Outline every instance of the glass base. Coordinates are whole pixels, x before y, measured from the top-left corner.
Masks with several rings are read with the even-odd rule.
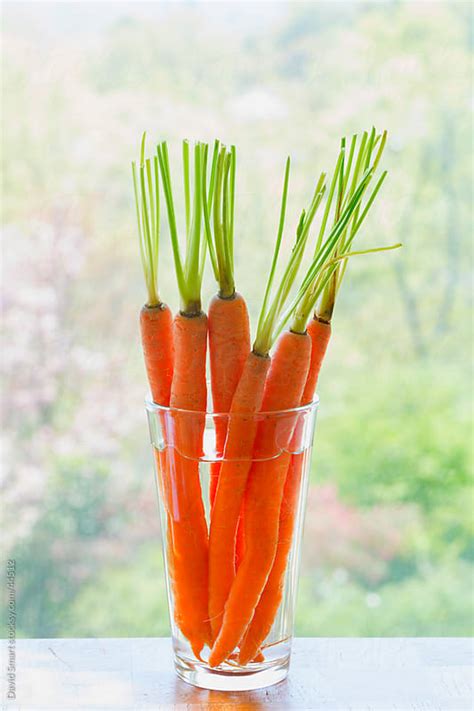
[[[278,660],[270,664],[260,665],[250,665],[248,670],[241,670],[229,667],[213,669],[204,664],[179,657],[175,655],[175,667],[178,677],[187,683],[200,688],[221,691],[248,691],[267,687],[282,681],[287,677],[289,666],[289,658]]]

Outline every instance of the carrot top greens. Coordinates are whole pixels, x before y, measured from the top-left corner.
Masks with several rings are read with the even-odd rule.
[[[181,256],[173,195],[167,143],[163,141],[157,148],[157,155],[165,198],[173,254],[178,287],[180,295],[182,313],[191,316],[201,313],[201,290],[206,254],[206,240],[202,240],[203,187],[206,180],[207,157],[208,147],[205,143],[197,142],[194,146],[193,195],[191,211],[191,184],[189,146],[188,140],[183,142],[183,167],[186,225],[186,243],[184,261]]]
[[[352,136],[349,147],[343,137],[329,187],[326,191],[326,174],[321,174],[308,209],[302,211],[292,252],[278,286],[272,294],[285,223],[290,167],[290,158],[286,164],[277,237],[260,315],[254,347],[255,353],[266,354],[292,315],[291,330],[303,333],[312,312],[322,321],[331,321],[337,295],[347,267],[347,260],[353,256],[394,249],[400,245],[353,251],[352,245],[387,175],[384,170],[369,193],[368,189],[374,177],[386,144],[387,132],[378,135],[373,127],[370,132]],[[208,145],[197,141],[193,148],[193,166],[191,171],[191,149],[188,141],[183,141],[182,150],[186,238],[183,258],[180,248],[167,143],[161,142],[153,159],[145,158],[145,132],[142,136],[139,165],[132,161],[132,170],[141,260],[148,294],[147,305],[151,307],[160,305],[158,286],[158,269],[160,221],[159,175],[162,183],[182,312],[190,316],[201,312],[201,289],[207,249],[221,298],[232,298],[235,292],[234,263],[234,229],[236,150],[234,145],[228,148],[217,140],[214,144],[209,182],[207,178]],[[296,295],[288,305],[288,299],[300,267],[311,226],[326,192],[326,197],[311,264]]]
[[[336,299],[347,265],[347,259],[353,256],[395,249],[401,246],[400,244],[363,250],[351,251],[351,246],[377,195],[387,174],[387,170],[381,174],[368,198],[364,200],[369,185],[373,178],[381,158],[386,142],[387,132],[377,135],[374,127],[370,133],[364,131],[357,150],[358,135],[352,135],[349,152],[346,158],[346,140],[343,138],[333,174],[315,248],[315,255],[330,239],[334,232],[338,232],[338,237],[334,242],[326,257],[326,262],[321,269],[315,271],[312,282],[307,288],[294,313],[291,328],[298,332],[303,332],[313,310],[316,309],[315,315],[321,320],[330,323]],[[325,239],[325,234],[332,210],[330,235]]]
[[[228,149],[216,140],[214,146],[209,194],[207,196],[206,183],[203,183],[204,195],[203,205],[205,229],[211,263],[214,275],[219,287],[219,295],[223,298],[231,298],[235,292],[234,267],[234,223],[236,152],[235,145]]]
[[[287,315],[284,311],[286,303],[300,266],[308,239],[310,228],[325,191],[325,173],[321,174],[317,184],[308,211],[303,210],[297,227],[295,243],[289,260],[278,287],[272,299],[270,300],[284,229],[288,192],[290,165],[290,158],[288,158],[286,164],[278,230],[271,266],[259,318],[256,337],[253,348],[254,352],[260,355],[267,355],[276,339],[290,316],[291,312]]]
[[[139,239],[140,253],[148,296],[147,305],[151,307],[157,306],[161,304],[158,292],[158,267],[160,223],[159,179],[157,158],[153,157],[153,169],[151,159],[145,159],[145,149],[146,133],[143,133],[141,144],[139,169],[133,160],[132,164],[132,172]]]

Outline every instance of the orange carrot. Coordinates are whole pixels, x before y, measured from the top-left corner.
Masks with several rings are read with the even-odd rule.
[[[204,416],[198,416],[189,411],[205,412],[207,399],[206,376],[207,318],[203,313],[193,317],[177,314],[173,326],[175,353],[175,364],[171,391],[170,406],[187,412],[178,412],[174,419],[175,436],[174,449],[169,452],[169,472],[173,489],[172,494],[175,507],[172,512],[174,547],[176,565],[175,603],[182,619],[189,623],[189,630],[185,632],[195,651],[210,640],[207,610],[208,565],[207,560],[208,547],[207,528],[199,478],[199,458],[202,454],[202,440],[205,423]]]
[[[284,579],[290,550],[292,545],[295,516],[297,511],[300,491],[301,478],[304,462],[305,452],[291,455],[290,464],[285,483],[282,499],[279,520],[277,549],[272,568],[250,624],[240,645],[239,663],[243,666],[254,658],[271,629],[282,598]]]
[[[167,145],[164,141],[157,148],[158,158],[166,204],[176,273],[182,309],[173,322],[174,366],[170,397],[170,405],[174,420],[168,432],[168,473],[170,481],[173,554],[172,586],[175,618],[181,630],[189,641],[197,658],[205,644],[210,642],[210,629],[207,610],[208,564],[208,534],[199,476],[199,460],[203,452],[203,438],[207,400],[206,374],[207,318],[201,309],[201,289],[206,250],[202,238],[203,187],[206,180],[207,145],[199,143],[194,146],[194,197],[192,220],[190,212],[190,195],[189,146],[186,140],[183,144],[183,155],[187,232],[185,261],[181,260],[171,182]]]
[[[140,330],[146,370],[153,402],[163,407],[169,407],[173,367],[173,350],[172,317],[170,309],[161,302],[158,293],[158,263],[160,228],[159,215],[159,175],[157,157],[153,158],[153,171],[151,159],[145,159],[145,143],[146,133],[142,135],[140,163],[138,170],[136,164],[132,162],[132,170],[138,228],[140,252],[148,296],[147,304],[140,311]],[[171,480],[169,476],[167,449],[154,449],[155,462],[159,489],[166,512],[167,524],[166,534],[167,538],[166,554],[168,567],[173,588],[175,577],[175,560],[173,540],[173,521],[172,512],[173,502]],[[163,412],[159,412],[160,425],[166,434],[169,424]],[[185,624],[180,618],[179,608],[175,606],[175,620],[180,628]]]
[[[246,303],[243,297],[235,291],[234,270],[234,218],[236,151],[234,145],[228,149],[217,141],[215,141],[208,197],[204,186],[203,208],[205,230],[213,273],[219,288],[218,293],[211,301],[208,312],[209,324],[209,339],[211,382],[214,411],[218,413],[228,413],[231,407],[232,399],[244,367],[250,348],[249,318]],[[226,418],[216,418],[215,424],[216,434],[216,454],[222,456],[226,437],[227,423]],[[214,501],[220,469],[220,462],[213,462],[211,466],[209,491],[211,507]]]
[[[306,383],[302,398],[301,405],[305,405],[311,403],[316,392],[317,383],[321,367],[324,359],[331,335],[331,324],[318,319],[315,315],[308,324],[307,331],[311,339],[312,345],[310,366]]]
[[[250,336],[248,312],[245,300],[240,294],[236,293],[231,297],[227,299],[217,295],[211,301],[208,312],[209,324],[209,344],[212,394],[214,411],[218,413],[228,413],[231,407],[233,397],[243,371],[246,360],[250,350]],[[219,456],[223,454],[227,428],[227,422],[222,418],[216,418],[216,451]],[[211,466],[210,498],[211,506],[213,506],[220,468],[220,463],[215,461]]]
[[[146,133],[142,136],[139,167],[132,161],[132,171],[141,259],[147,291],[147,303],[140,311],[140,322],[141,338],[147,374],[153,401],[158,404],[167,407],[169,403],[173,365],[172,319],[171,311],[161,300],[158,293],[158,260],[160,235],[159,210],[159,182],[158,163],[155,156],[152,164],[150,159],[145,159],[145,145]]]
[[[250,466],[250,454],[247,448],[254,439],[255,418],[251,416],[247,426],[253,437],[245,439],[245,448],[239,447],[238,442],[232,445],[235,449],[235,454],[245,465],[239,463],[238,485],[224,471],[225,461],[222,466],[211,520],[210,547],[210,564],[209,609],[213,635],[219,634],[215,642],[218,646],[221,633],[222,614],[229,594],[236,582],[234,566],[238,519]],[[303,212],[298,225],[295,244],[276,293],[270,298],[284,229],[290,164],[289,158],[286,165],[278,231],[271,266],[259,319],[253,353],[267,356],[279,333],[290,316],[294,306],[285,311],[287,301],[302,259],[311,224],[324,192],[324,174],[319,178],[308,212]],[[289,386],[282,395],[283,408],[288,397],[292,407],[299,402],[301,395],[299,391],[296,400],[292,394],[291,382],[309,363],[305,364],[304,359],[292,369],[289,378]],[[277,390],[275,383],[281,368],[272,366],[274,385],[270,387],[265,384],[266,404],[263,410],[278,409],[278,402],[274,403],[272,392]],[[285,351],[286,340],[301,340],[301,350],[303,354],[307,343],[309,360],[310,337],[292,334],[282,338],[277,351]],[[267,421],[262,431],[267,433],[265,442],[272,439],[271,424]],[[225,457],[227,459],[231,441],[229,430],[225,448]],[[246,547],[237,576],[248,556]],[[234,399],[237,395],[246,374],[245,369]],[[302,296],[303,292],[296,297],[295,305]],[[284,439],[285,433],[281,430],[279,437]],[[283,355],[276,360],[286,361]],[[261,439],[260,426],[257,438]],[[271,468],[278,469],[278,462]],[[232,473],[236,470],[233,464]],[[263,453],[262,457],[270,455]]]
[[[251,352],[248,357],[231,405],[228,431],[224,455],[211,518],[209,541],[209,614],[213,636],[217,635],[220,627],[225,604],[234,576],[234,557],[236,533],[240,510],[248,475],[252,461],[252,451],[257,428],[254,415],[261,408],[266,376],[270,365],[270,359]]]
[[[276,337],[275,332],[302,257],[307,235],[302,227],[297,236],[297,240],[279,288],[271,303],[269,299],[275,273],[284,227],[290,163],[288,158],[286,165],[278,231],[273,257],[263,301],[253,350],[248,357],[231,405],[231,414],[217,489],[211,516],[209,555],[209,614],[214,639],[219,632],[225,605],[235,574],[235,550],[238,522],[246,484],[252,461],[252,450],[257,429],[254,415],[260,408],[264,390],[266,376],[270,362],[268,355]],[[315,211],[314,204],[319,204],[322,178],[312,202],[313,217]],[[212,259],[212,241],[208,239]]]
[[[170,309],[164,304],[151,307],[146,305],[141,309],[140,318],[141,337],[146,369],[152,397],[154,402],[165,407],[169,405],[173,364],[172,315]]]
[[[260,423],[256,443],[255,458],[264,460],[254,462],[249,477],[245,499],[245,552],[229,593],[220,630],[209,657],[209,664],[214,667],[223,662],[239,643],[250,621],[271,569],[275,555],[278,536],[278,515],[290,456],[286,450],[290,442],[296,421],[293,412],[281,417],[268,417]],[[291,409],[300,405],[309,367],[311,344],[309,336],[286,331],[279,339],[266,382],[262,407],[263,413]]]
[[[143,306],[140,313],[140,322],[141,338],[147,375],[153,402],[164,407],[168,407],[170,402],[170,395],[173,370],[173,354],[172,315],[170,310],[165,304],[160,304],[154,307]],[[166,479],[166,454],[164,450],[159,453],[156,461],[158,474],[161,479],[160,486],[163,496],[163,501],[167,510],[169,510],[169,501],[166,493],[168,489]],[[162,428],[167,428],[164,416],[160,412],[160,420]]]
[[[242,643],[238,661],[243,665],[253,659],[259,648],[269,633],[282,599],[284,579],[289,555],[291,548],[300,490],[301,478],[304,462],[305,452],[292,455],[285,483],[280,513],[277,551],[270,575]],[[331,326],[313,317],[307,329],[312,344],[309,371],[300,405],[309,404],[313,399],[319,374],[331,333]],[[291,449],[296,449],[301,435],[301,423],[298,422]]]

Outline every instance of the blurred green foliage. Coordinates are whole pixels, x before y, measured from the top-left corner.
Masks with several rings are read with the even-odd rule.
[[[74,5],[7,5],[3,29],[4,130],[2,134],[4,190],[2,209],[6,238],[4,273],[4,431],[8,460],[5,481],[8,556],[17,558],[19,632],[26,636],[166,635],[169,631],[155,498],[142,402],[145,383],[137,331],[137,313],[144,296],[137,246],[129,166],[144,127],[153,141],[166,136],[174,153],[184,136],[231,141],[238,146],[236,261],[237,286],[248,298],[255,321],[275,231],[284,160],[293,155],[287,238],[320,170],[331,170],[341,136],[375,125],[390,132],[385,162],[390,174],[360,242],[366,247],[403,241],[401,253],[353,259],[335,312],[333,338],[320,380],[321,407],[315,443],[296,632],[307,635],[466,635],[472,618],[473,541],[471,320],[472,292],[470,117],[472,40],[469,5],[461,2],[391,3],[250,3],[242,5],[205,3]],[[161,294],[172,306],[177,304],[169,244],[163,231]],[[214,288],[209,270],[205,288],[207,298]],[[324,497],[330,484],[333,518]]]

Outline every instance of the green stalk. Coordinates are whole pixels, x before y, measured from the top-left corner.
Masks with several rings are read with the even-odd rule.
[[[168,150],[166,142],[162,142],[157,148],[157,154],[165,197],[172,248],[179,291],[182,301],[186,301],[186,285],[180,253],[173,196],[172,191],[170,170],[169,165]]]
[[[160,305],[158,290],[158,260],[159,234],[159,185],[157,169],[152,173],[150,160],[145,158],[145,149],[146,133],[144,132],[141,140],[140,157],[140,162],[138,170],[135,161],[132,162],[132,176],[136,211],[138,231],[140,254],[147,291],[147,306],[155,307]]]
[[[299,292],[286,310],[281,316],[277,329],[277,335],[281,332],[292,314],[295,315],[290,329],[299,333],[304,333],[313,307],[313,301],[311,297],[314,285],[326,263],[333,253],[337,244],[344,232],[361,198],[367,182],[371,176],[370,170],[364,176],[354,195],[337,222],[333,226],[329,235],[314,257],[300,288]]]
[[[343,255],[329,260],[322,270],[311,290],[311,301],[314,305],[321,294],[331,283],[340,261],[344,260],[345,265],[348,259],[355,256],[371,254],[393,250],[402,247],[402,243],[397,243],[393,245],[368,249],[344,253]],[[306,327],[312,308],[311,308],[302,315],[296,312],[291,330],[298,332],[303,332],[302,329]],[[322,311],[317,314],[318,319],[326,323],[330,323],[330,317],[325,319],[326,314]]]
[[[325,182],[326,174],[322,173],[318,181],[313,198],[307,213],[303,209],[297,229],[295,244],[292,251],[292,254],[281,281],[279,289],[273,303],[272,309],[267,316],[268,320],[271,322],[277,312],[287,300],[292,286],[299,270],[308,238],[310,228],[325,191]]]
[[[230,150],[216,142],[214,152],[209,193],[204,192],[203,208],[206,239],[210,254],[212,268],[219,287],[219,295],[223,298],[232,298],[235,292],[234,265],[234,220],[235,198],[235,172],[236,154],[234,145]]]
[[[236,146],[231,144],[229,190],[230,193],[229,198],[229,225],[228,229],[229,233],[229,240],[230,254],[232,269],[234,268],[234,224],[235,202],[235,190],[236,168]]]
[[[267,281],[264,297],[258,321],[256,341],[254,345],[254,350],[259,348],[262,350],[257,352],[264,351],[266,346],[261,346],[259,336],[263,330],[269,298],[274,279],[283,234],[286,212],[289,179],[290,167],[290,157],[288,157],[286,162],[282,196],[278,230],[269,274]],[[264,354],[268,353],[271,347]]]
[[[190,184],[189,156],[186,141],[183,145],[183,166],[187,229],[184,265],[181,256],[175,213],[167,144],[163,142],[157,146],[157,154],[165,198],[176,274],[181,303],[181,312],[189,316],[194,316],[201,313],[201,290],[204,267],[206,245],[202,238],[202,222],[204,187],[206,179],[207,151],[207,145],[197,142],[194,147],[194,172],[193,176],[194,184],[192,214],[191,209]]]
[[[365,219],[379,191],[387,174],[385,170],[377,181],[375,187],[364,204],[364,199],[370,180],[366,184],[361,194],[361,198],[354,211],[350,222],[336,248],[333,256],[337,259],[337,266],[332,270],[331,278],[327,280],[321,292],[316,316],[330,323],[332,316],[337,296],[347,268],[347,259],[353,241]],[[351,180],[349,174],[352,164],[352,156],[348,162],[345,178],[339,185],[341,192],[338,197],[340,204],[345,205],[351,200],[362,172],[371,171],[371,179],[380,162],[387,141],[387,132],[377,135],[374,127],[370,132],[365,131],[361,138]],[[351,145],[351,154],[355,154],[356,142],[356,137],[353,137]]]
[[[341,167],[341,163],[343,159],[344,155],[343,151],[341,150],[338,156],[330,186],[329,192],[318,236],[315,247],[314,254],[316,255],[321,246],[327,223],[330,212],[336,185]]]
[[[377,195],[387,175],[387,171],[385,171],[380,177],[365,206],[361,216],[357,220],[356,224],[353,223],[351,229],[349,238],[345,245],[345,249],[349,249],[352,243]],[[342,262],[340,277],[339,275],[336,291],[336,297],[339,290],[347,267],[347,261]]]
[[[224,244],[224,249],[226,268],[227,293],[222,295],[225,297],[232,297],[235,291],[233,260],[233,250],[231,242],[231,226],[229,189],[230,183],[229,177],[231,164],[231,154],[227,154],[225,158],[224,169],[223,202],[222,200],[222,224]]]
[[[286,306],[291,289],[296,278],[307,242],[310,228],[325,191],[325,181],[326,175],[322,173],[316,186],[308,212],[302,210],[296,233],[295,243],[287,265],[275,294],[269,305],[269,299],[279,253],[284,225],[289,175],[289,158],[286,167],[279,227],[273,258],[259,320],[256,338],[253,349],[260,355],[267,355],[288,318],[282,315]]]
[[[184,139],[182,148],[183,150],[183,173],[184,185],[185,207],[186,229],[186,234],[189,235],[190,223],[190,183],[189,160],[189,142]]]
[[[189,236],[189,242],[186,250],[185,273],[185,277],[187,285],[187,302],[184,308],[184,312],[193,314],[201,312],[201,277],[200,268],[202,212],[202,179],[203,153],[201,144],[196,144],[194,148],[194,188],[193,211]]]
[[[203,181],[203,207],[204,225],[207,245],[211,261],[211,265],[216,282],[219,282],[219,270],[216,253],[213,240],[210,219],[210,213],[214,195],[217,167],[219,152],[219,141],[215,140],[214,146],[209,187],[207,187],[205,178]],[[207,172],[205,168],[205,173]],[[206,157],[207,159],[207,150]]]

